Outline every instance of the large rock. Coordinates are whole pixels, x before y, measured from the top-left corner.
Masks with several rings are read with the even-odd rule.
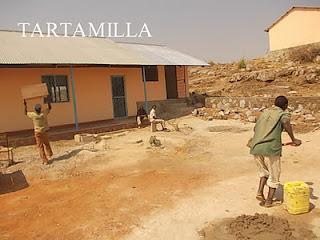
[[[240,100],[239,104],[240,108],[245,108],[246,104],[246,101],[242,99],[243,100]]]
[[[245,74],[241,73],[235,73],[237,74],[233,74],[229,79],[230,84],[231,83],[240,81],[244,79],[245,78]]]
[[[304,117],[304,121],[308,122],[312,122],[316,120],[316,118],[311,114],[306,114]]]
[[[292,69],[284,68],[277,70],[275,74],[275,77],[283,77],[287,76],[292,75],[293,71]]]
[[[262,70],[264,71],[260,71],[257,76],[256,79],[260,81],[266,82],[270,82],[275,80],[276,76],[274,72],[269,70]]]
[[[308,74],[305,79],[306,82],[310,84],[316,83],[317,81],[317,74],[313,73],[309,74]]]
[[[315,63],[319,63],[320,65],[320,55],[319,55],[315,57],[314,60]]]
[[[150,145],[153,146],[158,147],[162,145],[160,140],[156,138],[158,137],[154,136],[151,136],[149,140]]]

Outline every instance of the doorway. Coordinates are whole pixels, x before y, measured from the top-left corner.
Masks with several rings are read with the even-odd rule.
[[[175,99],[178,97],[177,86],[177,85],[176,66],[165,66],[165,75],[166,83],[167,99]]]
[[[114,118],[125,117],[127,117],[127,108],[126,97],[125,84],[124,77],[122,76],[113,76],[111,77],[112,91],[113,111],[113,114]]]

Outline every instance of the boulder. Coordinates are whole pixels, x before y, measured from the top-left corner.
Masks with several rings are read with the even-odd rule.
[[[283,68],[281,70],[280,68],[277,72],[276,70],[275,76],[278,78],[287,76],[292,75],[293,71],[291,69]]]
[[[309,122],[315,121],[317,119],[311,114],[306,114],[308,115],[304,115],[304,121]]]
[[[240,108],[245,108],[246,104],[245,100],[242,99],[241,101],[240,99],[239,106],[240,104]]]
[[[269,70],[262,70],[264,71],[260,71],[257,76],[256,79],[260,81],[266,82],[270,82],[275,80],[276,76],[274,72]]]
[[[299,93],[296,91],[289,91],[288,94],[291,95],[295,95]]]
[[[240,73],[235,73],[237,74],[233,74],[229,79],[230,84],[231,83],[240,81],[244,79],[245,75],[246,74]]]
[[[246,67],[246,71],[252,71],[253,69],[253,65],[251,64],[247,64]]]
[[[153,146],[158,147],[162,145],[160,140],[156,138],[158,137],[154,136],[151,136],[149,140],[150,145]]]
[[[313,73],[309,74],[308,74],[305,79],[306,82],[310,84],[316,83],[317,81],[317,74]]]
[[[320,55],[319,55],[314,58],[314,62],[320,64]]]

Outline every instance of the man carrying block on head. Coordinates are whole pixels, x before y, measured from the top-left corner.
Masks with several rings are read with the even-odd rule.
[[[51,105],[52,104],[48,103],[48,108],[43,110],[40,104],[36,104],[34,108],[35,112],[28,112],[27,109],[27,104],[25,100],[24,99],[25,111],[25,115],[31,119],[33,123],[36,143],[42,160],[45,165],[49,164],[48,159],[48,157],[51,158],[53,154],[48,138],[48,134],[47,131],[49,130],[47,116],[49,113],[51,109]]]

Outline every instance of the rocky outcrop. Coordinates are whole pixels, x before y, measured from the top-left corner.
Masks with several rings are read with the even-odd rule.
[[[281,55],[272,56],[271,54],[263,58],[250,60],[245,61],[246,67],[239,68],[239,64],[235,62],[228,64],[216,64],[206,67],[194,67],[189,70],[189,76],[190,90],[200,94],[206,94],[210,96],[272,96],[281,95],[312,96],[320,96],[320,50],[318,55],[306,62],[294,61],[291,59],[289,54],[285,54],[285,50]],[[309,58],[314,56],[315,50],[308,55]],[[282,88],[277,86],[288,86],[288,88]],[[307,54],[303,52],[303,55]]]

